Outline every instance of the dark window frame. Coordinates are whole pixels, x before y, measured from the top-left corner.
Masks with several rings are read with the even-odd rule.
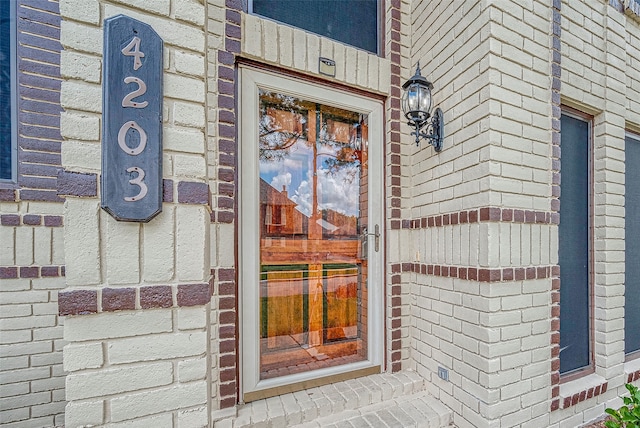
[[[562,115],[588,123],[588,140],[587,144],[588,170],[588,180],[587,184],[588,188],[588,235],[587,239],[588,249],[588,262],[587,266],[588,290],[588,341],[589,345],[588,356],[589,360],[587,365],[570,370],[564,373],[560,373],[560,383],[566,383],[596,372],[595,371],[595,271],[594,241],[595,237],[594,228],[595,211],[594,202],[594,117],[581,111],[565,105],[561,105]],[[562,281],[560,284],[560,316],[562,316]],[[561,182],[560,204],[562,207],[562,184]],[[560,160],[562,177],[562,158]],[[560,147],[562,156],[562,141]],[[562,224],[562,215],[559,220]],[[561,353],[559,359],[563,359]],[[562,136],[562,129],[560,133]]]
[[[284,22],[272,17],[268,17],[255,12],[253,6],[254,0],[243,0],[246,2],[245,9],[249,13],[260,17],[266,19],[306,31],[317,35],[320,37],[324,37],[339,43],[359,49],[369,53],[384,57],[384,0],[376,0],[377,17],[376,28],[377,33],[376,40],[377,47],[375,52],[359,47],[350,44],[324,35],[318,34],[308,29],[300,27]]]
[[[9,1],[9,8],[10,23],[9,30],[9,56],[10,84],[10,129],[11,133],[10,138],[10,159],[11,178],[0,178],[0,185],[4,188],[8,187],[12,188],[17,185],[18,171],[17,152],[18,154],[17,130],[18,126],[17,111],[17,40],[17,5],[15,1]]]

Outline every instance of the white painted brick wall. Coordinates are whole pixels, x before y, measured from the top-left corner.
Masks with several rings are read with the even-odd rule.
[[[146,336],[116,341],[107,345],[109,360],[112,364],[132,363],[138,361],[152,361],[180,357],[190,357],[204,354],[206,351],[206,336],[204,332],[193,333],[153,336]]]
[[[210,266],[206,249],[206,244],[208,241],[208,230],[209,216],[205,209],[199,206],[177,206],[176,211],[176,278],[180,281],[204,281],[209,275]]]
[[[201,1],[195,0],[174,0],[173,5],[173,13],[176,19],[182,20],[199,26],[204,25],[205,19],[205,8]]]
[[[61,106],[68,110],[78,110],[87,112],[98,113],[102,112],[102,91],[100,85],[89,84],[78,81],[63,81],[61,89]]]
[[[0,379],[2,394],[2,411],[1,416],[3,423],[30,419],[35,424],[52,424],[54,420],[61,423],[64,406],[64,380],[64,376],[60,368],[62,361],[59,346],[62,336],[62,321],[57,318],[57,288],[64,287],[64,278],[24,279],[4,279],[0,280],[2,290],[0,294],[0,312],[3,316],[0,320]],[[35,245],[46,245],[46,235],[51,233],[50,228],[38,227],[30,227],[36,240]],[[43,257],[36,257],[36,263],[50,264],[50,252],[44,252]],[[16,265],[13,260],[5,260],[7,266]],[[14,243],[12,238],[7,244],[12,247]],[[46,232],[43,240],[41,231]],[[1,229],[9,229],[6,225]],[[37,256],[41,250],[36,250]]]
[[[419,150],[407,142],[407,127],[402,146],[404,211],[422,216],[491,204],[547,211],[550,192],[548,70],[548,4],[536,1],[526,6],[504,1],[484,9],[468,1],[462,9],[449,2],[424,2],[413,6],[403,2],[401,63],[406,77],[412,74],[416,59],[423,61],[423,74],[435,83],[434,102],[445,110],[445,149],[439,156],[423,145]],[[205,52],[205,39],[209,47],[223,46],[224,11],[222,2],[209,1],[206,7],[195,1],[101,1],[97,21],[94,2],[81,3],[65,0],[62,39],[67,50],[62,62],[66,108],[64,164],[74,170],[96,170],[95,148],[99,135],[99,75],[102,38],[99,20],[123,12],[150,23],[166,40],[165,177],[208,179],[216,193],[216,110],[215,85],[205,86],[203,76],[215,77],[217,66],[216,50]],[[511,407],[515,389],[504,390],[507,407],[500,415],[503,426],[512,426],[539,417],[543,427],[547,421],[533,409],[545,404],[545,386],[534,387],[544,375],[537,372],[542,363],[526,374],[522,361],[542,361],[534,346],[548,346],[548,332],[542,323],[550,282],[516,284],[517,296],[468,289],[469,284],[456,280],[438,278],[412,288],[411,337],[416,339],[411,356],[423,374],[433,381],[442,400],[457,410],[460,427],[482,422],[476,416],[481,406],[466,394],[484,374],[518,369],[522,401]],[[233,267],[234,225],[218,225],[209,232],[207,211],[199,207],[178,207],[165,213],[131,237],[129,267],[140,266],[143,281],[207,280],[210,266]],[[425,262],[497,267],[554,263],[557,258],[557,239],[554,226],[465,225],[427,233],[415,246],[397,246],[391,242],[411,242],[416,233],[390,233],[389,261],[412,260],[418,251]],[[243,53],[248,57],[315,75],[318,55],[332,56],[338,64],[335,80],[384,94],[389,93],[389,61],[257,17],[243,14]],[[98,214],[95,200],[85,202],[70,200],[67,204],[68,217],[80,226],[76,235],[67,231],[69,285],[138,282],[142,280],[109,269],[119,261],[118,244],[108,243],[105,255],[84,252],[100,238],[123,236],[125,228]],[[581,72],[607,69],[587,57],[600,55],[600,49],[567,48],[564,77],[577,87],[563,83],[563,95],[596,110],[605,108],[599,104],[607,82],[588,82]],[[193,372],[202,362],[196,358],[183,379],[190,387],[178,385],[138,394],[136,403],[158,405],[171,393],[184,392],[184,396],[200,397],[202,382]],[[163,425],[167,414],[145,419],[148,410],[127,402],[126,393],[110,402],[114,421],[138,417],[147,422]],[[103,422],[102,402],[69,403],[69,414]],[[193,408],[176,413],[183,426],[196,426],[205,417],[200,402],[186,400],[179,405]],[[584,26],[567,23],[562,36],[583,48],[593,39]],[[98,325],[107,335],[99,338],[72,321],[68,333],[76,341],[103,341],[115,333],[105,325]],[[438,362],[445,361],[453,368],[451,385],[432,378]],[[602,272],[619,272],[622,260],[614,251],[601,259]],[[498,408],[503,390],[496,384],[484,392],[483,401]],[[596,34],[605,24],[595,11],[607,7],[598,2],[588,18],[600,24],[592,30]],[[134,323],[135,334],[179,335],[172,330],[146,331]],[[509,346],[495,347],[494,324]],[[604,165],[603,179],[619,184],[619,172],[610,174]],[[21,248],[14,257],[46,257]],[[617,33],[624,33],[624,19],[613,18]],[[603,194],[621,193],[619,186],[603,186]],[[88,126],[73,128],[73,118],[84,118]],[[605,242],[620,240],[615,232],[605,234]],[[438,295],[421,295],[426,288],[438,290]],[[607,205],[601,215],[620,213]],[[521,324],[535,334],[527,341]],[[611,82],[612,89],[624,94],[619,83]],[[578,13],[563,4],[563,14]],[[209,154],[204,152],[205,124]],[[472,319],[487,323],[474,329]],[[602,304],[603,311],[620,304],[612,301],[612,305]],[[61,244],[54,231],[51,245]],[[621,230],[620,222],[606,226]],[[2,233],[14,240],[14,231]],[[606,158],[610,147],[600,150]],[[174,242],[180,251],[171,253]],[[624,50],[615,54],[624,59]]]
[[[585,423],[603,416],[605,407],[619,407],[616,397],[627,391],[622,386],[625,381],[622,297],[624,290],[624,211],[623,207],[624,137],[625,127],[637,130],[640,123],[637,110],[632,107],[640,97],[638,76],[633,74],[632,64],[636,64],[639,58],[637,45],[640,35],[640,27],[633,19],[600,2],[588,1],[579,7],[569,2],[562,3],[562,90],[563,102],[575,108],[594,115],[594,182],[595,270],[595,372],[609,382],[607,392],[577,405],[551,413],[552,426],[566,426]],[[557,241],[551,235],[551,247],[557,249]],[[562,387],[570,387],[577,380]]]
[[[50,426],[64,423],[64,377],[62,371],[62,319],[57,318],[57,291],[64,287],[64,277],[24,278],[18,279],[0,279],[0,396],[0,424],[8,426]],[[12,202],[5,201],[0,203],[0,215],[10,214],[23,216],[23,224],[17,227],[5,225],[0,226],[0,266],[19,269],[55,265],[64,265],[64,252],[62,243],[63,227],[24,225],[24,215],[58,216],[63,214],[62,204],[58,203],[30,201]],[[18,9],[32,6],[36,9],[29,19],[38,22],[40,14],[38,5],[27,5],[17,1]],[[32,78],[50,79],[33,71]],[[53,97],[58,94],[52,86],[49,91]]]
[[[95,401],[71,402],[65,407],[65,421],[69,426],[98,425],[102,424],[104,419],[104,401],[100,400]]]
[[[60,42],[65,49],[70,49],[93,54],[101,54],[103,40],[101,32],[98,28],[74,22],[63,20],[61,23],[61,35]]]
[[[101,241],[106,243],[105,250],[102,254],[103,263],[106,265],[106,279],[110,285],[137,284],[140,280],[140,256],[139,252],[140,232],[141,227],[139,223],[131,222],[119,222],[109,215],[104,215],[102,220],[106,230],[100,236]]]
[[[175,217],[175,208],[170,206],[165,206],[160,214],[151,222],[144,224],[142,228],[143,240],[142,251],[145,256],[143,259],[142,276],[144,281],[150,283],[155,283],[167,282],[173,279],[174,275],[175,251],[174,253],[175,239],[175,233],[174,229]]]
[[[159,309],[143,311],[127,311],[66,318],[65,336],[75,342],[64,348],[65,368],[68,372],[66,387],[67,397],[70,401],[66,408],[68,417],[80,425],[89,423],[100,424],[136,419],[143,424],[147,416],[162,413],[156,417],[163,421],[172,419],[172,412],[183,409],[180,418],[187,420],[202,420],[203,409],[207,409],[206,379],[210,364],[208,352],[207,309],[203,307],[191,308]],[[110,416],[103,414],[100,410],[105,404],[111,408]]]
[[[603,78],[606,74],[620,76],[630,69],[629,46],[623,39],[637,38],[637,26],[607,5],[592,1],[590,15],[610,29],[580,23],[576,26],[563,22],[563,95],[567,102],[588,112],[606,109],[606,113],[596,117],[596,162],[596,194],[596,270],[597,317],[596,338],[596,370],[616,386],[622,383],[622,362],[621,285],[624,278],[617,273],[624,269],[622,205],[623,181],[622,148],[625,124],[635,130],[634,112],[623,106],[638,97],[638,93],[628,90],[637,82],[630,77],[624,82]],[[526,14],[525,23],[549,25],[547,16],[520,10],[516,3],[504,3],[489,12],[496,25],[492,33],[500,43],[491,43],[490,51],[502,55],[491,62],[500,70],[489,95],[515,107],[534,97],[543,101],[527,104],[526,114],[512,109],[493,111],[489,122],[503,137],[488,142],[502,147],[492,147],[490,157],[500,162],[495,178],[491,178],[487,187],[502,193],[499,205],[545,211],[549,209],[550,179],[548,118],[550,113],[547,70],[548,39],[523,25],[506,25],[509,21],[523,22],[522,13]],[[492,296],[480,304],[481,319],[499,323],[502,343],[480,348],[487,358],[498,357],[507,376],[489,376],[486,366],[480,374],[489,388],[500,386],[500,399],[485,397],[487,405],[500,411],[484,414],[486,419],[499,418],[501,426],[546,426],[561,421],[560,426],[575,426],[601,416],[605,406],[594,407],[593,401],[610,401],[621,390],[620,386],[585,405],[581,405],[549,414],[549,355],[550,280],[523,281],[521,289],[510,284],[512,296],[500,297],[499,313],[491,304]],[[460,226],[462,242],[479,243],[479,247],[474,246],[467,263],[466,246],[462,245],[460,264],[465,265],[511,266],[546,265],[557,263],[557,228],[552,225],[513,225],[499,227],[499,233],[492,233],[491,226],[481,227],[468,236],[469,225]],[[427,341],[424,334],[413,334],[421,338],[415,346],[418,369],[426,363],[426,377],[432,376],[434,368],[428,356],[444,364],[451,363],[451,356],[442,355],[447,336],[442,328],[443,323],[436,318],[429,325],[421,322],[413,324],[440,337],[440,343]],[[441,244],[443,233],[428,230],[414,233],[424,235],[430,249],[424,252],[429,262],[441,263],[447,247]],[[487,426],[487,421],[462,410],[466,405],[471,411],[476,404],[457,392],[455,384],[453,395],[460,401],[452,408],[464,417],[455,421],[461,425]],[[444,202],[437,206],[427,199],[413,198],[415,204],[424,204],[419,215],[431,214],[435,208],[447,213]],[[417,317],[424,317],[424,312],[442,306],[431,300],[417,299],[416,304],[424,309],[411,311]],[[499,260],[487,253],[477,259],[475,248],[481,253],[493,244],[499,244]],[[603,55],[596,40],[603,33],[608,35],[606,43],[613,55]],[[415,179],[428,179],[423,172],[422,155],[417,154]],[[454,360],[454,364],[461,373],[471,378],[475,375]],[[441,287],[446,283],[442,278],[434,278],[427,285]],[[607,100],[599,87],[612,87],[611,96]],[[483,201],[477,191],[470,195],[480,207]],[[510,65],[512,61],[538,71],[534,72]],[[445,176],[437,165],[429,164],[437,176]],[[594,48],[584,43],[573,49],[580,38],[599,47]],[[570,16],[575,10],[563,3],[563,12]],[[449,389],[436,381],[440,396]],[[418,42],[414,45],[437,51],[427,43]],[[417,182],[415,196],[424,188],[423,182]],[[446,196],[446,192],[437,192],[434,201]],[[422,23],[424,19],[418,12],[416,22]],[[533,54],[531,62],[523,53]],[[447,161],[442,155],[438,155],[439,162]],[[575,74],[585,74],[581,81]],[[421,346],[420,340],[425,340],[427,347]],[[492,289],[499,290],[501,286],[491,285]]]
[[[140,365],[106,369],[96,372],[68,374],[66,384],[66,395],[68,400],[73,401],[82,399],[102,397],[110,395],[119,394],[142,389],[164,386],[173,382],[173,366],[171,362],[160,362]]]
[[[97,57],[77,53],[63,50],[61,53],[61,75],[64,77],[83,80],[89,82],[96,83],[100,83],[102,70],[101,69],[101,60]]]
[[[80,139],[86,141],[98,141],[100,137],[100,119],[98,115],[79,114],[74,112],[61,112],[61,132],[62,136],[71,139]]]
[[[176,154],[172,157],[173,169],[173,174],[178,177],[202,179],[206,178],[207,171],[205,158],[201,155]]]
[[[81,370],[101,367],[104,363],[104,355],[102,343],[84,343],[82,344],[70,344],[65,346],[63,350],[64,356],[64,369],[68,372],[72,372]]]
[[[99,201],[95,199],[84,199],[68,198],[65,203],[66,208],[64,242],[66,265],[66,272],[67,284],[71,286],[80,286],[98,284],[101,280],[100,241],[99,209]]]
[[[111,400],[111,419],[116,422],[132,419],[137,419],[147,415],[163,412],[167,413],[171,411],[193,407],[203,407],[206,403],[208,398],[206,382],[201,381],[174,385],[164,388],[146,391],[115,398]]]
[[[385,94],[389,91],[390,77],[390,64],[389,60],[306,32],[253,15],[243,13],[242,40],[241,48],[243,55],[308,74],[318,76],[318,60],[320,56],[327,57],[336,61],[336,75],[334,79],[323,77],[327,79],[360,87],[368,90]]]
[[[65,365],[70,372],[67,392],[71,400],[67,407],[68,419],[75,424],[103,424],[139,418],[141,423],[172,424],[174,419],[183,426],[205,426],[208,414],[206,378],[209,365],[206,308],[195,309],[174,309],[105,313],[84,317],[68,317],[64,337],[71,342],[65,349]],[[63,166],[74,171],[100,172],[102,23],[105,18],[122,13],[150,24],[164,40],[164,76],[163,131],[164,135],[163,178],[174,180],[174,202],[178,202],[177,183],[182,180],[199,181],[207,178],[206,155],[204,142],[207,106],[205,79],[209,67],[205,52],[206,22],[209,7],[200,1],[186,0],[133,1],[111,0],[83,2],[65,0],[62,10],[63,19],[61,40],[65,50],[61,66],[63,78],[62,99],[63,108],[62,135],[66,138],[62,154]],[[67,285],[75,287],[119,285],[167,284],[209,281],[209,212],[204,206],[164,204],[162,213],[147,224],[117,222],[99,208],[99,199],[67,198],[64,245],[67,255]],[[169,404],[159,399],[183,390],[186,398]],[[55,231],[50,239],[53,247],[59,248],[62,241]],[[162,415],[146,417],[157,412],[152,406],[162,406]],[[101,382],[108,378],[123,378],[117,382]],[[141,389],[148,391],[134,397],[130,394]],[[94,395],[82,395],[84,390],[92,390]],[[46,257],[37,251],[31,257]],[[185,358],[192,363],[177,364]]]
[[[420,59],[423,73],[434,85],[434,105],[442,108],[445,114],[445,142],[443,151],[436,155],[427,145],[411,152],[412,191],[410,198],[413,218],[486,206],[548,211],[551,192],[550,158],[551,125],[549,36],[545,29],[550,27],[548,5],[535,1],[527,5],[511,2],[501,2],[487,6],[467,1],[466,7],[456,8],[446,1],[413,6],[411,63],[406,71],[408,78],[415,63]],[[544,427],[548,421],[550,374],[550,279],[488,283],[480,283],[478,290],[468,289],[477,284],[457,279],[417,275],[418,287],[437,290],[436,294],[415,300],[412,357],[418,361],[417,369],[435,386],[430,390],[454,410],[456,426],[517,426],[535,419]],[[418,251],[425,254],[424,263],[495,268],[548,265],[558,257],[549,254],[558,244],[551,238],[557,228],[549,225],[489,222],[421,229],[413,232],[407,242],[418,242]],[[450,283],[461,298],[450,315],[445,304]],[[438,364],[449,368],[450,384],[443,383],[435,376]],[[429,340],[428,335],[435,335],[439,340]],[[435,311],[439,317],[426,316]]]
[[[34,261],[33,253],[34,249],[34,241],[33,239],[34,235],[32,227],[20,227],[15,229],[15,256],[16,264],[22,266],[30,266]]]

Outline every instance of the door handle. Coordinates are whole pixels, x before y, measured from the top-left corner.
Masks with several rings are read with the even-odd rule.
[[[374,233],[369,233],[367,228],[365,227],[362,234],[363,236],[363,241],[367,241],[369,236],[373,236],[375,237],[374,244],[374,250],[379,253],[380,237],[380,229],[378,224],[376,224],[374,228]]]

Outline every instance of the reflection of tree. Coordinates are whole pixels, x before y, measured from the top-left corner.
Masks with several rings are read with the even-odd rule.
[[[357,169],[362,162],[362,133],[363,119],[360,114],[340,109],[303,101],[296,97],[260,90],[261,108],[259,126],[259,160],[270,162],[278,162],[284,160],[289,155],[292,148],[300,141],[310,148],[316,148],[316,144],[321,147],[331,147],[333,154],[326,150],[320,150],[320,155],[329,157],[324,164],[328,169],[329,174],[334,175],[346,168]],[[311,134],[319,134],[316,142],[306,140],[307,134],[308,116],[310,112],[315,112],[318,129]],[[350,183],[358,171],[349,171]]]
[[[320,145],[329,146],[335,151],[331,154],[324,152],[321,155],[330,157],[323,163],[327,168],[327,175],[335,176],[340,172],[344,173],[344,181],[351,184],[355,178],[359,177],[360,169],[362,162],[362,125],[355,113],[351,113],[353,117],[345,118],[337,118],[331,115],[327,115],[327,119],[323,122],[320,135]],[[340,137],[338,132],[331,132],[329,124],[334,124],[339,121],[344,125],[349,126],[348,135],[342,135]],[[341,139],[345,141],[338,141]]]
[[[360,167],[358,160],[359,155],[358,151],[346,148],[339,150],[337,155],[330,155],[323,152],[323,156],[329,156],[324,162],[324,164],[327,175],[336,177],[339,173],[343,173],[343,182],[351,184],[353,180],[359,177]]]
[[[293,132],[279,127],[274,118],[267,114],[263,114],[259,123],[259,159],[262,161],[281,161],[289,155],[290,149],[303,136],[303,132]]]
[[[259,125],[259,160],[264,161],[281,161],[289,155],[291,149],[306,133],[306,116],[308,112],[297,98],[277,93],[267,92],[260,90],[261,106]]]
[[[311,201],[309,235],[320,235],[319,224],[315,221],[322,216],[318,203],[319,177],[333,177],[335,182],[341,181],[345,189],[357,184],[366,165],[366,144],[367,134],[366,115],[277,93],[260,90],[259,151],[260,163],[284,163],[297,149],[306,154],[305,146],[311,152],[308,165],[313,169],[308,175]],[[357,202],[353,209],[358,211]]]

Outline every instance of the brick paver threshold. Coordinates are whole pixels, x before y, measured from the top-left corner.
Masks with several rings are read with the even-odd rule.
[[[225,411],[218,416],[214,424],[215,428],[266,427],[312,427],[351,428],[355,427],[406,428],[412,427],[437,428],[452,427],[452,411],[426,392],[424,380],[416,373],[410,370],[398,373],[383,373],[286,394],[237,406],[234,412]]]

